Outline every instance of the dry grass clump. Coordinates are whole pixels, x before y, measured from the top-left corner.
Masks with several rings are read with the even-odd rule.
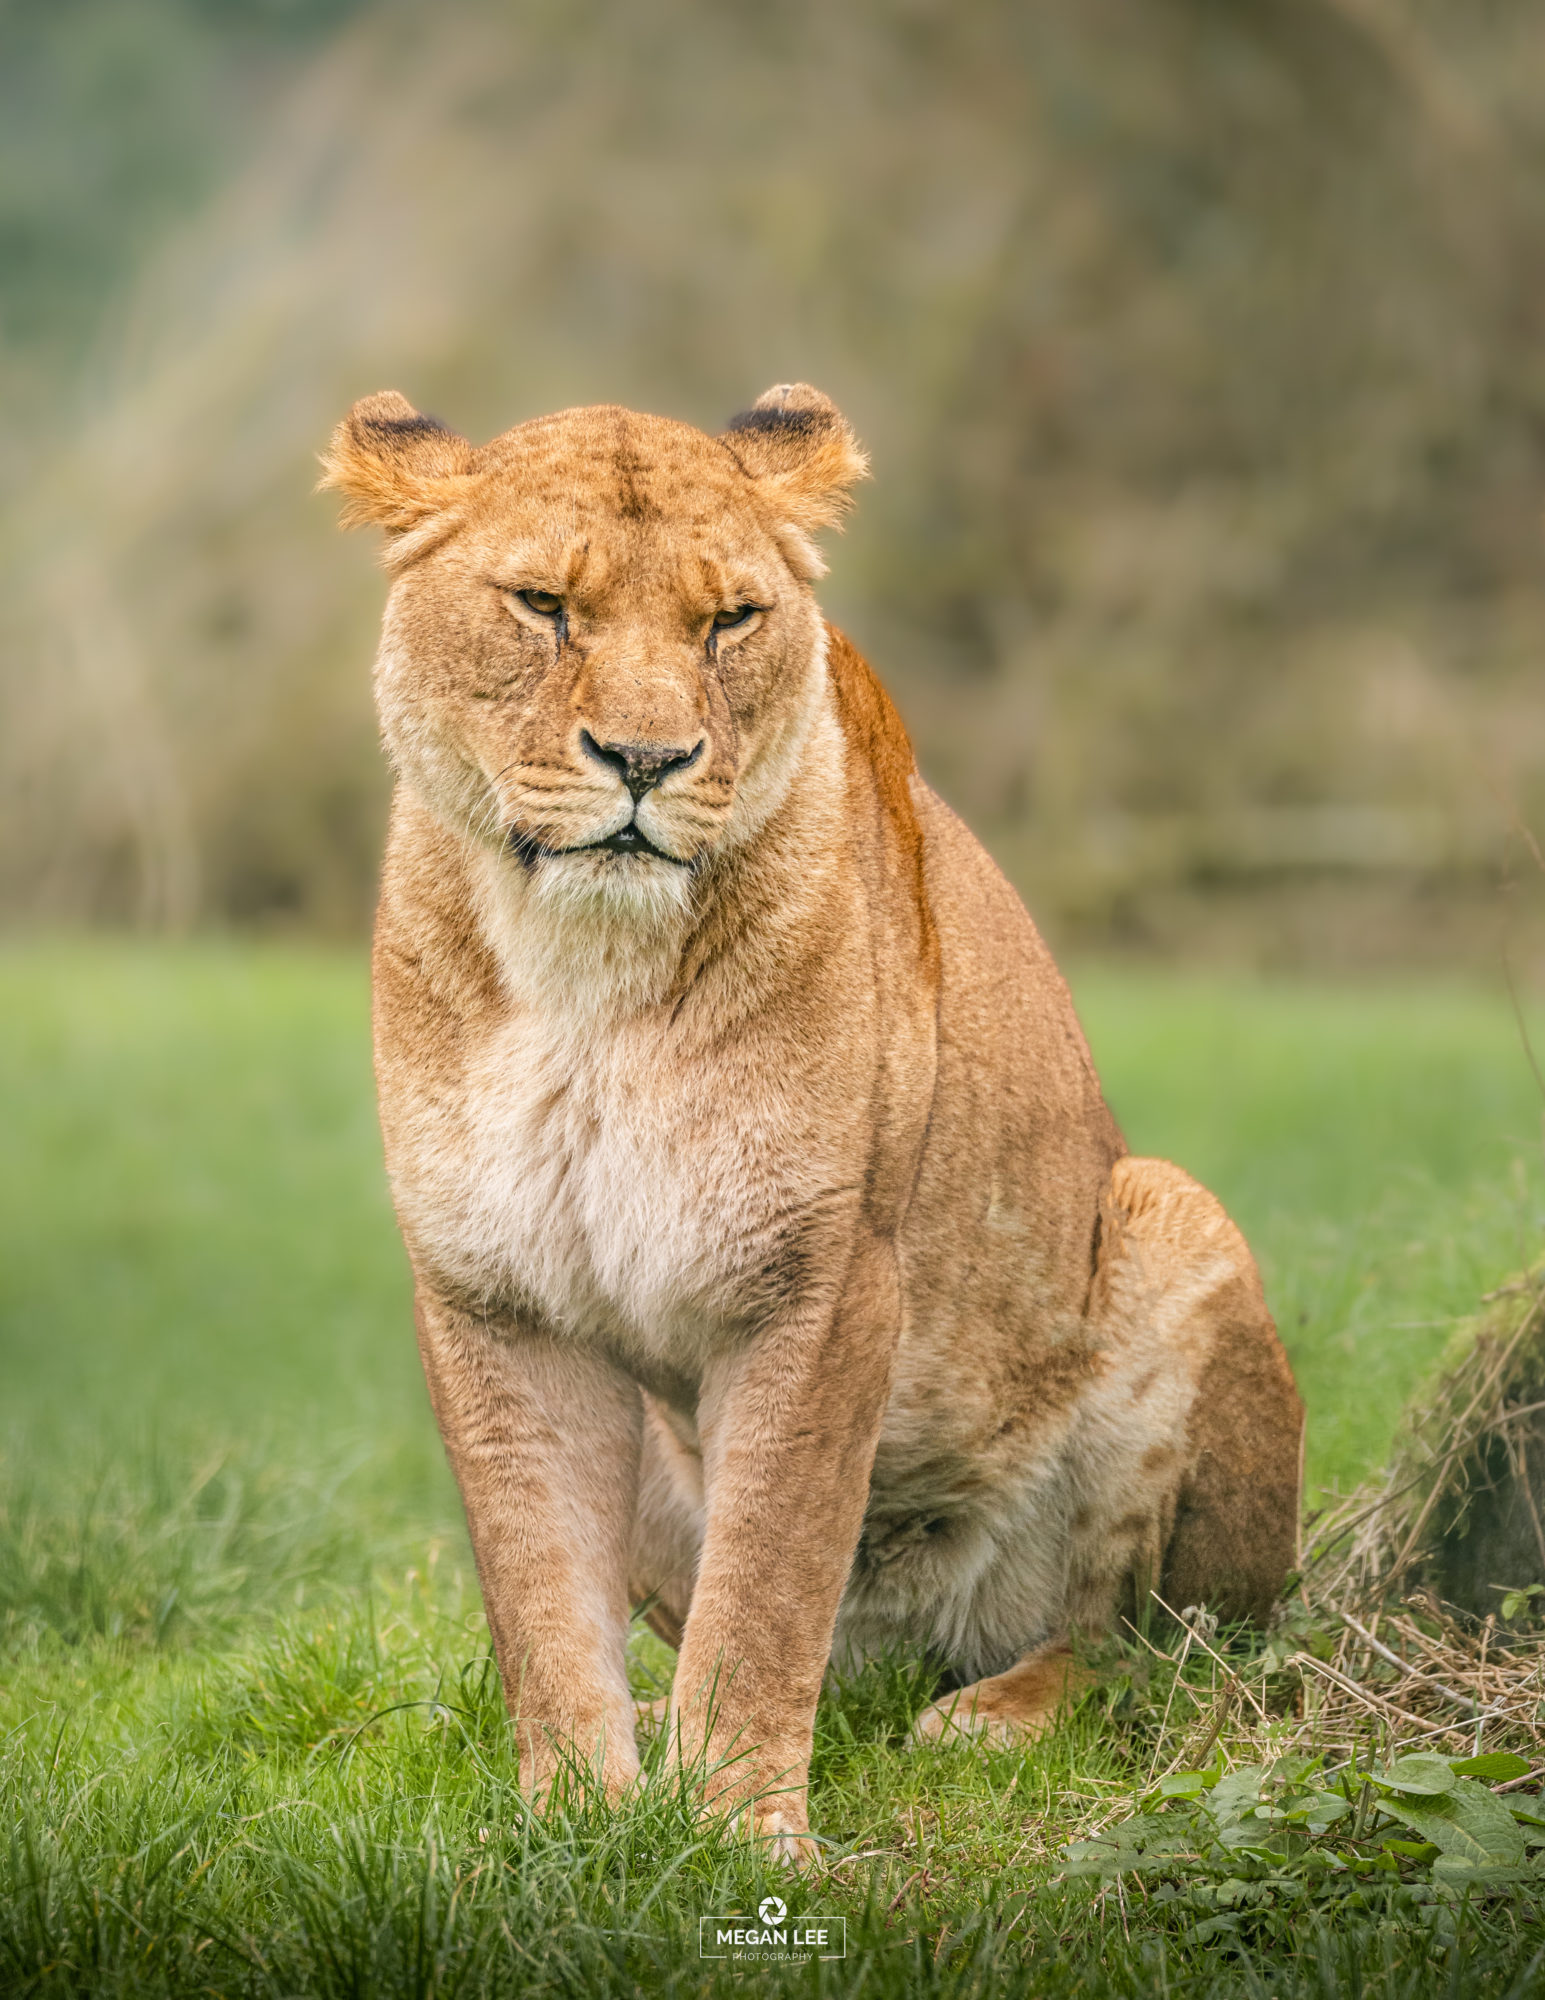
[[[1233,1769],[1308,1757],[1329,1773],[1425,1751],[1451,1759],[1511,1751],[1531,1768],[1499,1788],[1510,1791],[1545,1777],[1545,1535],[1541,1535],[1540,1475],[1545,1469],[1545,1271],[1544,1265],[1490,1295],[1480,1313],[1459,1331],[1431,1385],[1412,1401],[1386,1471],[1310,1519],[1301,1574],[1264,1647],[1238,1646],[1204,1610],[1158,1607],[1181,1624],[1179,1639],[1164,1646],[1139,1633],[1116,1669],[1130,1691],[1107,1699],[1143,1740],[1140,1792],[1151,1800],[1206,1766]]]
[[[1284,1664],[1301,1675],[1300,1725],[1291,1747],[1352,1755],[1372,1732],[1393,1750],[1434,1749],[1446,1755],[1474,1753],[1480,1744],[1538,1758],[1545,1743],[1545,1634],[1506,1632],[1494,1614],[1478,1624],[1462,1624],[1431,1593],[1419,1592],[1370,1614],[1366,1623],[1344,1605],[1325,1605],[1334,1643],[1296,1650]]]
[[[1431,1385],[1412,1402],[1385,1473],[1327,1508],[1310,1524],[1296,1617],[1322,1636],[1321,1645],[1293,1657],[1304,1676],[1303,1719],[1321,1733],[1346,1734],[1376,1717],[1399,1739],[1470,1740],[1529,1752],[1541,1746],[1545,1701],[1545,1634],[1537,1626],[1545,1601],[1545,1538],[1540,1495],[1545,1472],[1545,1269],[1544,1264],[1488,1296],[1483,1311],[1462,1328]]]
[[[1545,1263],[1487,1296],[1486,1309],[1459,1332],[1433,1382],[1410,1406],[1386,1472],[1312,1521],[1305,1563],[1306,1592],[1330,1601],[1372,1605],[1413,1580],[1428,1581],[1446,1597],[1483,1617],[1497,1608],[1496,1593],[1545,1582],[1545,1535],[1539,1491],[1545,1475],[1545,1270]],[[1519,1573],[1487,1575],[1501,1564]]]

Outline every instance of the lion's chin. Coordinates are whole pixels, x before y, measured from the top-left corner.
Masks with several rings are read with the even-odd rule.
[[[635,921],[646,929],[675,924],[692,910],[693,895],[691,867],[650,848],[623,850],[601,845],[542,854],[530,871],[535,902],[555,916],[568,914],[580,920],[599,916]]]

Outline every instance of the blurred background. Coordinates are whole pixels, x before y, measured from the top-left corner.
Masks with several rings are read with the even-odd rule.
[[[387,785],[369,712],[368,669],[383,588],[365,538],[339,540],[313,457],[353,397],[391,386],[477,439],[564,403],[620,400],[716,428],[772,380],[807,377],[836,397],[872,450],[875,476],[835,557],[825,599],[893,686],[930,777],[988,840],[1059,947],[1339,973],[1395,966],[1545,969],[1529,918],[1530,827],[1545,828],[1545,12],[1532,0],[699,0],[0,0],[0,674],[0,920],[14,929],[87,924],[360,936],[369,920]]]

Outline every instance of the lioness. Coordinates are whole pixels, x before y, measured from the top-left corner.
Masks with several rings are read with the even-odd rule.
[[[714,1798],[792,1858],[805,1848],[812,1719],[828,1660],[907,1640],[936,1653],[959,1692],[923,1714],[919,1732],[1034,1733],[1066,1692],[1070,1632],[1098,1630],[1147,1589],[1232,1616],[1265,1613],[1295,1556],[1302,1410],[1247,1247],[1215,1198],[1171,1164],[1129,1156],[1102,1096],[1068,993],[1025,910],[974,838],[919,778],[904,727],[866,663],[816,608],[814,532],[837,519],[866,460],[831,402],[802,384],[771,389],[721,436],[611,406],[564,411],[474,447],[388,392],[358,402],[332,438],[323,482],[346,495],[345,523],[382,525],[392,582],[375,676],[383,733],[398,776],[374,949],[376,1065],[389,1174],[415,1278],[418,1337],[432,1401],[461,1490],[526,1784],[540,1794],[576,1748],[615,1796],[639,1771],[623,1649],[632,1605],[680,1650],[670,1720],[685,1754],[706,1757]]]

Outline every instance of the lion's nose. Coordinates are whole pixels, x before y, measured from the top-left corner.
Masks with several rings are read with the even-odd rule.
[[[667,775],[692,767],[702,754],[707,739],[701,739],[690,749],[647,744],[597,741],[588,730],[581,729],[580,744],[585,754],[615,770],[636,802],[659,784]]]

